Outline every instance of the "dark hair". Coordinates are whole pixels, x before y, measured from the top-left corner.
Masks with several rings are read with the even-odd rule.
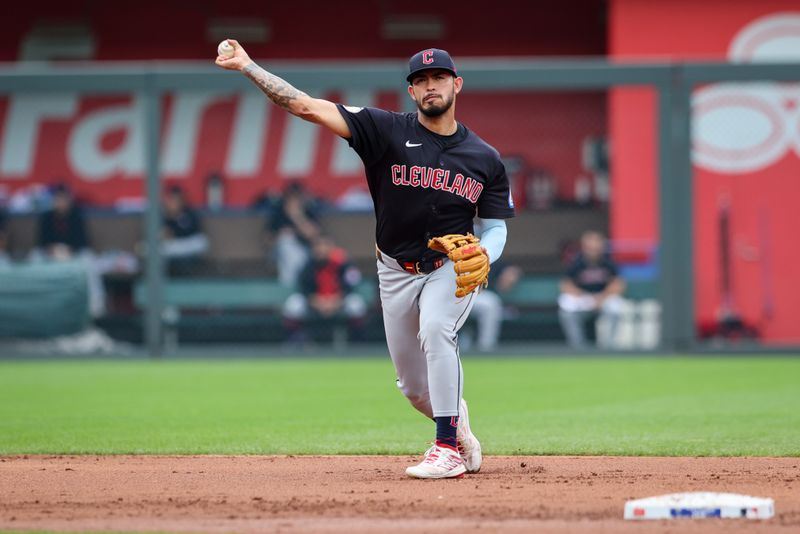
[[[167,187],[167,193],[170,194],[179,196],[183,199],[185,197],[185,193],[183,189],[180,185],[174,184],[172,184]]]
[[[71,189],[67,185],[66,183],[62,182],[58,182],[51,187],[51,193],[54,195],[61,194],[72,195]]]
[[[304,193],[305,189],[301,181],[292,181],[285,186],[284,193],[285,195],[300,194]]]

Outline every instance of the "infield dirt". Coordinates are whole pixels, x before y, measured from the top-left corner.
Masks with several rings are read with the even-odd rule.
[[[388,532],[420,533],[471,532],[636,533],[787,533],[800,531],[800,458],[512,457],[487,457],[482,472],[456,480],[424,481],[405,478],[404,467],[420,460],[416,457],[332,456],[0,456],[0,530],[100,531],[341,533]],[[625,500],[680,491],[725,491],[775,498],[777,517],[764,521],[714,519],[634,522],[622,520]]]

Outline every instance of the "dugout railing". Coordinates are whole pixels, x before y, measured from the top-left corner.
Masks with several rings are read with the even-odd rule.
[[[459,61],[460,73],[468,77],[470,88],[482,90],[570,91],[601,90],[624,87],[651,87],[658,95],[657,123],[659,195],[659,294],[661,305],[661,349],[670,353],[700,349],[695,328],[694,296],[691,131],[691,94],[696,85],[713,82],[800,81],[800,64],[664,63],[655,64],[611,63],[604,60],[558,61],[483,58]],[[149,250],[157,250],[161,221],[158,153],[162,95],[170,91],[188,88],[198,89],[256,91],[249,81],[210,66],[153,62],[132,64],[118,63],[79,65],[9,65],[0,67],[0,94],[76,91],[88,94],[137,93],[143,100],[148,207],[144,219],[146,243]],[[404,84],[397,82],[405,64],[398,62],[269,63],[271,71],[310,93],[330,89],[344,90],[367,87],[402,94],[401,102],[407,102]],[[157,253],[146,255],[146,299],[148,303],[144,324],[147,350],[152,355],[161,354],[163,338],[164,261]]]

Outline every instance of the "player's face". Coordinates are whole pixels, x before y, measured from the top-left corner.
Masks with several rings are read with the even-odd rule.
[[[428,117],[437,117],[445,113],[452,107],[456,95],[460,90],[463,81],[460,77],[456,77],[446,70],[438,69],[432,69],[421,72],[412,79],[409,89],[409,93],[416,102],[419,110]]]
[[[68,212],[72,204],[72,200],[69,194],[64,192],[59,192],[54,196],[53,203],[54,210],[60,213],[64,213]]]
[[[602,257],[605,251],[605,239],[600,235],[592,232],[584,235],[581,242],[583,254],[588,258],[592,260],[596,260]]]
[[[177,214],[182,210],[183,206],[183,200],[181,196],[177,194],[173,193],[168,193],[165,198],[165,209],[168,213],[173,214]]]

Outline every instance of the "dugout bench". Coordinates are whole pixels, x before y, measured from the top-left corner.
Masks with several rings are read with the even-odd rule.
[[[181,339],[201,342],[241,343],[249,341],[279,343],[285,341],[285,331],[281,312],[283,304],[292,291],[273,278],[246,279],[236,278],[173,278],[165,281],[164,292],[165,312],[162,317],[165,328],[165,342],[174,347]],[[562,342],[564,337],[559,323],[557,301],[559,293],[560,275],[526,275],[509,293],[500,294],[506,311],[502,327],[501,341],[539,341]],[[383,342],[382,314],[378,312],[377,281],[373,278],[365,278],[356,289],[364,298],[369,308],[366,341]],[[310,326],[318,331],[324,340],[331,340],[338,350],[345,350],[350,340],[347,334],[347,321],[343,316],[328,320],[320,320]],[[626,299],[637,301],[655,298],[657,288],[655,279],[627,281]],[[147,304],[145,285],[141,279],[134,287],[134,303],[142,310]],[[474,319],[469,319],[467,328],[474,328]]]
[[[539,274],[524,276],[510,291],[500,294],[504,308],[504,318],[501,328],[501,341],[515,341],[519,342],[530,341],[565,342],[558,315],[558,300],[561,275],[551,274]],[[626,280],[625,298],[636,304],[657,299],[657,280],[650,278]],[[475,329],[475,321],[472,317],[468,322],[467,328]],[[590,327],[589,339],[594,339],[595,334]]]
[[[285,342],[285,331],[281,312],[285,301],[293,291],[274,278],[245,279],[237,278],[173,278],[165,280],[163,297],[165,310],[163,316],[166,346],[174,348],[181,340],[190,339],[194,342],[228,342],[233,343],[249,340],[256,342]],[[536,338],[542,340],[563,340],[558,319],[557,305],[559,277],[538,275],[524,277],[511,292],[501,295],[504,304],[514,310],[503,324],[503,340],[529,340],[533,330],[537,333]],[[317,324],[339,349],[344,349],[348,343],[346,319],[338,317],[326,324]],[[370,311],[377,306],[377,280],[365,278],[356,289],[364,298]],[[147,306],[146,287],[143,280],[138,280],[134,288],[134,301],[139,310]],[[369,313],[371,319],[380,318],[381,313]],[[381,335],[383,328],[373,328]]]
[[[181,339],[190,339],[194,342],[216,342],[233,343],[245,341],[260,342],[282,342],[286,340],[282,312],[284,302],[295,291],[283,285],[275,278],[244,279],[238,278],[175,278],[165,280],[163,296],[164,310],[162,317],[165,334],[165,345],[169,348],[175,348]],[[324,319],[309,319],[308,324],[325,338],[330,339],[337,350],[345,350],[349,342],[347,318],[341,315]],[[376,280],[364,278],[355,290],[363,297],[370,311],[375,307],[377,300]],[[143,280],[139,280],[134,286],[134,302],[139,309],[144,309],[147,305],[146,287]],[[373,318],[377,314],[367,313]]]

